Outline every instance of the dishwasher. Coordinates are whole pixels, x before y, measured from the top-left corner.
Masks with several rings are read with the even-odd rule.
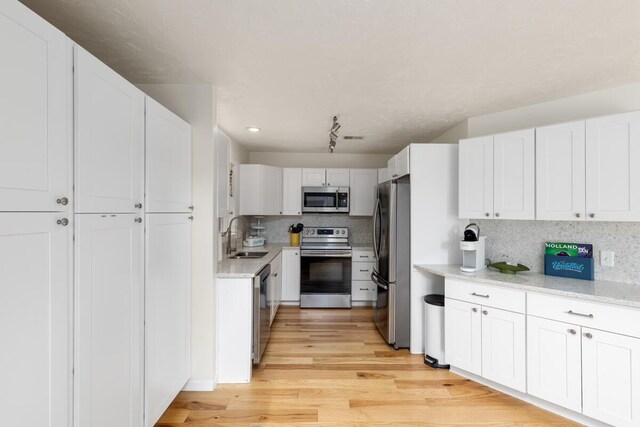
[[[271,269],[269,264],[255,276],[253,284],[253,333],[252,358],[254,364],[259,364],[270,337],[270,320],[271,308],[268,301]]]

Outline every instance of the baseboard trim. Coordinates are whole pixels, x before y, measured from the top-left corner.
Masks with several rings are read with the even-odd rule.
[[[610,427],[610,425],[557,405],[549,402],[491,381],[472,373],[451,366],[450,371],[456,374],[509,395],[526,402],[543,409],[584,425],[594,427]]]
[[[214,391],[217,385],[217,381],[210,379],[190,379],[186,384],[182,390],[183,391]]]

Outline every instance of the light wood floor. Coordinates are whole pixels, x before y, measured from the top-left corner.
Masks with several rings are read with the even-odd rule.
[[[406,350],[396,351],[384,343],[372,322],[370,309],[333,310],[303,309],[285,307],[280,309],[272,328],[272,334],[261,365],[255,370],[251,383],[243,385],[219,385],[214,392],[181,392],[155,427],[202,426],[214,424],[234,426],[279,425],[332,426],[484,425],[507,426],[575,425],[565,419],[446,371],[427,368],[420,355],[412,355]]]

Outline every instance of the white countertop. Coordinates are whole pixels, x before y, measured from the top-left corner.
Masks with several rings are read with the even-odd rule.
[[[640,308],[640,285],[595,280],[593,281],[565,278],[529,272],[520,272],[515,275],[501,273],[496,270],[487,268],[474,273],[465,273],[460,270],[458,265],[413,265],[417,270],[454,279],[469,280],[484,284],[504,286],[517,289],[540,292],[610,304]]]
[[[227,254],[223,260],[218,263],[217,273],[216,278],[253,278],[280,253],[283,248],[294,248],[290,244],[282,243],[271,243],[263,246],[255,247],[244,247],[238,248],[235,252],[269,252],[264,257],[256,259],[228,259]]]

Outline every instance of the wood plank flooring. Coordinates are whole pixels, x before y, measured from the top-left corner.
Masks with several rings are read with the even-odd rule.
[[[397,351],[384,343],[371,319],[371,309],[358,307],[350,310],[301,309],[290,307],[281,307],[273,325],[271,338],[260,366],[255,370],[251,384],[235,385],[219,385],[214,392],[181,392],[155,427],[234,426],[266,426],[289,425],[312,426],[437,426],[441,425],[508,426],[576,425],[570,421],[444,370],[436,370],[424,365],[422,357],[403,350]]]

